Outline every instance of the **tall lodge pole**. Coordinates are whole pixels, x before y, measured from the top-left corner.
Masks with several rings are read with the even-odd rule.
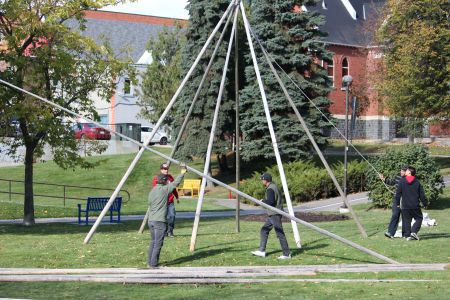
[[[221,103],[223,92],[225,85],[228,66],[230,56],[233,44],[234,36],[234,32],[237,25],[237,18],[239,9],[236,6],[234,17],[233,26],[229,43],[226,57],[221,81],[215,109],[214,113],[213,122],[209,139],[205,162],[203,174],[207,176],[210,165],[212,149],[214,140],[217,123],[219,116],[219,111]],[[202,179],[199,196],[197,204],[190,244],[190,250],[192,253],[195,249],[196,240],[197,236],[202,204],[204,197],[206,185],[206,179],[204,176]]]
[[[127,170],[99,216],[84,240],[84,244],[90,243],[89,242],[96,230],[100,224],[103,218],[109,210],[114,201],[128,178],[140,159],[146,147],[150,142],[171,109],[184,86],[190,77],[201,58],[225,19],[228,14],[233,6],[231,2],[226,11],[208,38],[193,64],[188,72],[161,116],[160,117],[147,140],[143,143],[145,147],[142,147]]]
[[[289,215],[295,217],[285,174],[284,169],[278,147],[273,127],[270,113],[266,96],[260,73],[256,56],[254,50],[253,43],[251,37],[249,28],[249,24],[246,16],[245,9],[241,1],[240,5],[247,37],[248,42],[258,83],[264,108],[265,113],[273,147],[275,156],[277,163],[284,193],[289,213]],[[298,229],[296,222],[291,220],[291,224],[293,229],[294,237],[297,247],[301,249],[301,244],[300,237]]]
[[[399,264],[399,262],[382,255],[374,251],[359,245],[351,241],[316,226],[291,215],[254,198],[220,181],[189,166],[185,166],[189,171],[203,178],[205,178],[220,186],[249,200],[256,204],[279,214],[304,226],[329,237],[339,241],[358,250],[384,261],[388,263]],[[131,138],[115,131],[93,120],[87,119],[85,120],[107,130],[109,130],[116,135],[121,137],[136,145],[144,148],[150,152],[155,154],[176,164],[180,164],[180,162],[170,157]],[[27,94],[39,100],[64,111],[76,117],[82,118],[83,116],[72,111],[42,97],[16,86],[0,78],[0,83],[11,88]]]
[[[239,186],[240,176],[240,143],[239,108],[239,63],[238,40],[238,28],[236,25],[235,36],[235,106],[236,104],[235,111],[235,120],[236,124],[235,133],[235,155],[236,163],[235,161],[236,175],[236,189],[239,190],[240,184]],[[236,232],[239,233],[240,231],[240,201],[239,196],[240,195],[236,194]]]
[[[180,128],[179,133],[170,153],[170,157],[173,158],[176,151],[180,142],[195,105],[200,94],[202,88],[212,66],[217,53],[227,29],[233,14],[230,13],[226,22],[223,30],[216,44],[207,67],[202,78],[185,118]],[[146,213],[142,222],[140,228],[138,232],[142,234],[144,230],[148,220],[150,209],[150,207]],[[167,160],[167,163],[170,167],[170,160]]]

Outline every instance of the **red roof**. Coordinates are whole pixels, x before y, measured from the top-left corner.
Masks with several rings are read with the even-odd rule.
[[[94,10],[88,10],[84,12],[86,18],[107,20],[120,21],[138,23],[142,23],[168,26],[172,26],[176,23],[186,26],[189,20],[181,19],[152,16],[125,13],[104,11]]]

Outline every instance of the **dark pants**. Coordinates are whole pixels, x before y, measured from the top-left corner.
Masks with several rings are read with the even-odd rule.
[[[280,215],[273,215],[268,217],[260,232],[260,238],[261,236],[259,251],[265,252],[267,242],[270,230],[271,231],[273,227],[279,240],[283,251],[283,255],[289,256],[290,252],[289,247],[283,229],[281,220],[282,216]]]
[[[159,259],[160,253],[162,248],[167,227],[167,225],[165,222],[153,221],[149,221],[149,226],[151,238],[148,253],[148,265],[152,267],[158,266]]]
[[[401,209],[394,204],[392,207],[392,214],[388,228],[388,233],[392,235],[393,236],[395,235],[398,225],[401,213]],[[402,236],[404,232],[403,226],[402,229]]]
[[[404,231],[405,237],[410,237],[411,233],[412,232],[417,234],[418,233],[420,229],[422,224],[423,218],[422,212],[420,208],[416,208],[418,209],[402,209],[402,220]],[[413,218],[415,219],[415,222],[411,230],[411,223]]]
[[[173,228],[174,230],[176,212],[174,202],[170,203],[169,203],[167,207],[167,225],[168,225],[167,229],[167,233],[172,233],[173,235]]]

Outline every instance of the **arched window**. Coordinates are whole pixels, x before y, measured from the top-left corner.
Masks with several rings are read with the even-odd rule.
[[[342,62],[342,77],[347,76],[345,75],[349,75],[349,66],[348,59],[346,58],[344,58]]]

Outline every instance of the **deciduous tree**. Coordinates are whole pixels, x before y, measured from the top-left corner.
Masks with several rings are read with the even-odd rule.
[[[121,1],[106,0],[8,0],[0,2],[0,31],[2,38],[2,47],[0,51],[0,58],[5,68],[0,74],[1,78],[19,87],[32,92],[71,110],[91,118],[98,118],[90,94],[95,93],[105,99],[109,99],[114,91],[114,80],[125,67],[127,63],[116,60],[112,50],[107,44],[99,45],[79,32],[68,27],[66,21],[75,19],[83,30],[85,9],[95,9]],[[77,144],[72,131],[67,114],[30,96],[5,86],[0,86],[0,107],[2,123],[9,124],[13,118],[18,120],[21,133],[19,137],[9,140],[9,151],[13,155],[19,147],[24,146],[26,150],[24,159],[25,169],[24,225],[34,225],[33,163],[42,153],[44,145],[48,145],[53,153],[55,162],[63,168],[72,168],[78,165],[85,168],[93,167],[77,153]]]

